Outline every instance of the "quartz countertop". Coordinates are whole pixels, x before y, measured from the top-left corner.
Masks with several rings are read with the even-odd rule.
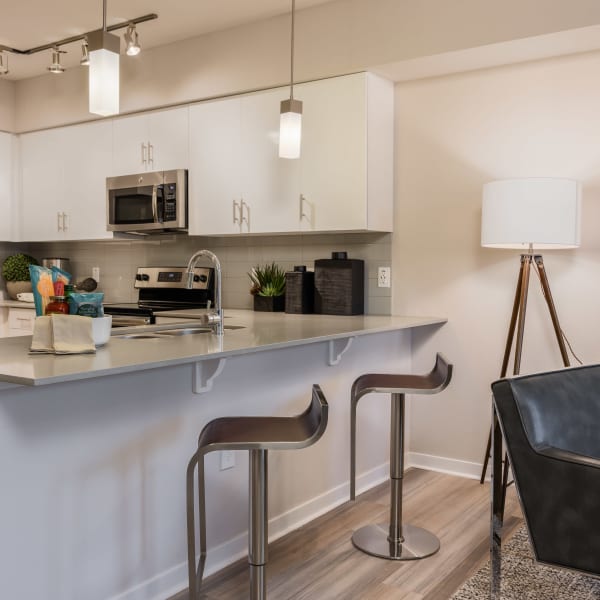
[[[98,348],[96,354],[66,355],[29,355],[31,336],[25,336],[0,339],[0,382],[33,386],[79,380],[225,357],[364,335],[446,323],[446,318],[414,316],[366,316],[294,315],[282,313],[266,313],[233,309],[225,311],[225,326],[233,326],[241,328],[227,330],[221,338],[209,333],[157,338],[120,338],[115,336],[127,333],[143,333],[158,329],[165,329],[169,326],[144,326],[114,329],[113,336],[106,345]],[[206,312],[202,310],[168,311],[173,321],[192,321]]]

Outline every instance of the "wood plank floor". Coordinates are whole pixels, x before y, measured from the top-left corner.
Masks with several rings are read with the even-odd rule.
[[[383,484],[358,497],[355,503],[348,502],[271,544],[269,548],[268,579],[268,599],[274,600],[446,600],[488,557],[489,513],[489,484],[481,485],[477,481],[411,468],[405,475],[403,511],[405,521],[429,529],[441,539],[441,549],[437,554],[425,559],[414,561],[392,561],[374,558],[355,549],[351,542],[351,532],[367,523],[388,522],[389,484]],[[248,569],[246,561],[239,561],[206,579],[203,585],[203,600],[243,600],[248,597]],[[515,529],[522,519],[514,490],[511,486],[507,497],[505,526],[509,532]],[[170,600],[188,600],[187,590],[175,596]]]

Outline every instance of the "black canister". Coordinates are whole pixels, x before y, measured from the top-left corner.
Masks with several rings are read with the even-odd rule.
[[[293,314],[305,314],[314,312],[314,272],[307,271],[306,266],[302,265],[300,266],[294,266],[294,270],[285,274],[286,281],[285,304],[285,312]]]
[[[316,313],[336,315],[355,315],[364,313],[364,261],[359,259],[347,259],[347,252],[332,252],[332,259],[320,259],[315,261],[315,291],[314,308]]]

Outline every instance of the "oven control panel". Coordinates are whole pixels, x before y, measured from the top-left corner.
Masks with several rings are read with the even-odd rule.
[[[187,285],[187,267],[139,267],[136,272],[134,287],[139,289],[152,288],[181,288],[185,289]],[[194,267],[194,276],[193,289],[212,289],[213,268],[208,267]]]

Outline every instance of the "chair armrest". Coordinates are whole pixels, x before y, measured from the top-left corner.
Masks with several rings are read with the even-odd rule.
[[[535,449],[535,453],[564,462],[568,462],[581,465],[588,466],[600,469],[600,458],[593,457],[554,447],[550,446],[542,446]]]

